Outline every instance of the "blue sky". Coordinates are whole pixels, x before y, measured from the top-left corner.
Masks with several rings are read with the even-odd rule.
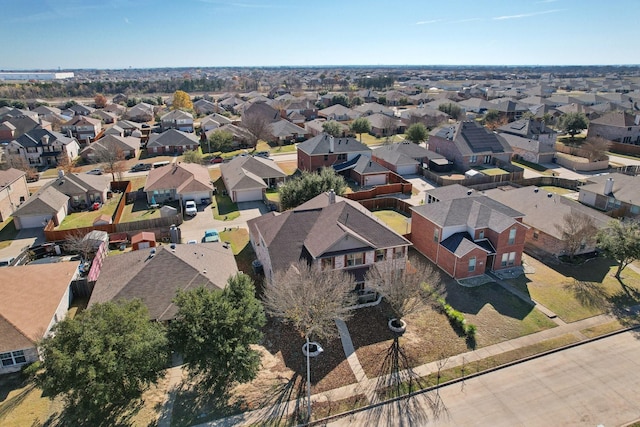
[[[197,66],[366,65],[574,65],[640,64],[640,24],[640,0],[379,0],[327,0],[316,2],[300,0],[0,0],[3,19],[3,42],[0,48],[0,70],[39,69],[189,67]]]

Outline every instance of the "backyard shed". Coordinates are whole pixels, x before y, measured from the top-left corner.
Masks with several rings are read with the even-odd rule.
[[[148,232],[144,231],[139,233],[132,236],[131,238],[132,250],[138,250],[156,246],[156,241],[154,232]]]

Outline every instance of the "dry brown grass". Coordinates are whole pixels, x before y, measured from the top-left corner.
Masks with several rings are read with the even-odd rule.
[[[297,169],[297,161],[295,160],[292,160],[288,161],[276,161],[277,165],[288,175],[292,175]]]

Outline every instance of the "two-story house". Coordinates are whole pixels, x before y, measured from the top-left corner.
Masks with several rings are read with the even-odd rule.
[[[12,168],[5,170],[0,170],[0,222],[4,221],[13,214],[13,213],[29,196],[29,191],[26,178],[26,173],[20,170]]]
[[[412,208],[412,230],[411,239],[414,247],[452,277],[458,279],[481,275],[488,271],[499,270],[521,265],[521,259],[528,227],[522,223],[523,214],[494,200],[470,190],[462,194],[447,186],[427,191],[427,203]]]
[[[298,144],[297,149],[298,165],[298,169],[305,171],[317,171],[323,168],[346,162],[353,159],[359,155],[370,158],[371,156],[371,149],[367,146],[356,139],[351,137],[341,138],[336,138],[328,134],[322,133],[308,140]]]
[[[267,278],[272,277],[273,272],[286,269],[301,259],[305,259],[312,265],[323,270],[341,269],[353,274],[355,284],[363,284],[366,271],[377,262],[395,262],[400,269],[405,267],[410,242],[395,232],[358,203],[338,196],[331,191],[319,195],[296,208],[280,213],[272,212],[248,221],[251,243],[258,259],[262,264]]]
[[[513,150],[514,155],[518,155],[525,160],[536,163],[547,163],[552,162],[556,152],[555,147],[557,132],[546,126],[544,122],[531,119],[522,119],[507,124],[498,128],[497,131],[507,142]]]
[[[492,165],[495,159],[508,163],[511,159],[513,153],[512,149],[503,137],[485,128],[480,124],[474,121],[462,121],[453,126],[448,126],[434,130],[431,134],[428,143],[428,149],[442,155],[454,164],[455,168],[461,171],[466,171],[470,169],[484,165]]]
[[[13,140],[8,144],[6,153],[9,158],[16,157],[28,165],[34,167],[54,167],[58,165],[58,162],[66,156],[67,159],[73,159],[78,156],[80,148],[79,144],[75,138],[66,136],[58,132],[37,128],[28,132]]]
[[[640,115],[634,115],[621,111],[615,111],[604,115],[596,119],[591,120],[588,128],[587,137],[600,137],[621,144],[625,144],[640,145]]]
[[[170,129],[176,129],[180,131],[186,132],[190,132],[190,133],[194,131],[194,120],[192,114],[184,111],[178,110],[174,110],[170,112],[161,116],[161,129],[164,131]]]
[[[86,143],[94,141],[102,132],[102,124],[101,120],[81,115],[72,117],[72,119],[62,125],[61,128],[62,133],[69,135],[69,133],[82,143]]]

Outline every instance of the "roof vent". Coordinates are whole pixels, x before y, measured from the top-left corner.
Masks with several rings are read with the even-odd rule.
[[[175,243],[171,243],[170,246],[171,249],[175,249],[176,248],[176,244]]]
[[[548,198],[552,198],[553,196],[553,194],[552,193],[548,193],[547,196]]]
[[[539,188],[535,187],[537,188],[534,188],[534,193],[538,193],[539,192]]]
[[[470,195],[474,192],[472,190],[468,190],[467,193],[467,195]]]

